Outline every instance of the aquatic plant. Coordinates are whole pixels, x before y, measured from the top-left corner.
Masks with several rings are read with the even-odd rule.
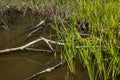
[[[111,0],[107,1],[99,0],[95,1],[81,0],[76,0],[76,2],[72,12],[70,18],[70,22],[68,22],[68,25],[64,25],[64,21],[60,21],[62,22],[62,30],[58,29],[56,30],[58,34],[58,41],[59,39],[62,40],[65,44],[63,54],[68,64],[68,66],[72,72],[74,72],[73,67],[74,69],[73,57],[75,53],[79,55],[82,60],[85,67],[87,69],[90,80],[97,80],[99,79],[106,80],[110,79],[115,80],[117,79],[116,76],[119,75],[119,68],[120,70],[119,64],[120,60],[119,59],[120,57],[119,52],[120,50],[119,45],[120,47],[118,36],[115,35],[118,34],[119,26],[120,11],[118,8],[120,5],[118,0]],[[87,20],[89,25],[88,24],[89,29],[87,32],[83,33],[82,31],[78,31],[78,26],[80,25],[76,23],[79,21],[84,21]],[[79,48],[76,48],[76,46],[79,46]],[[80,26],[83,27],[83,26],[84,25]],[[82,24],[85,22],[81,23]]]

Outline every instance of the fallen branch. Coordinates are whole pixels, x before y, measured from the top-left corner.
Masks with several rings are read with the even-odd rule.
[[[20,47],[13,48],[2,50],[0,50],[0,54],[13,51],[22,50],[26,49],[29,50],[41,51],[45,51],[49,52],[53,51],[54,53],[54,50],[50,44],[50,43],[53,44],[64,45],[66,44],[55,41],[50,40],[43,37],[41,37],[37,39],[26,44]],[[47,43],[47,44],[51,50],[52,51],[45,50],[41,50],[37,49],[29,48],[28,47],[40,41],[42,41],[42,40]]]
[[[62,61],[56,65],[52,67],[50,67],[37,73],[36,73],[29,77],[23,80],[29,80],[43,73],[50,72],[55,69],[59,67],[65,63],[66,62]]]
[[[41,37],[37,39],[28,43],[27,44],[20,47],[13,48],[2,50],[0,50],[0,54],[13,51],[22,50],[26,49],[29,50],[34,50],[38,51],[38,49],[28,48],[30,46],[42,40],[46,42],[49,46],[52,51],[53,51],[53,49],[49,43],[48,40],[45,39]],[[39,49],[39,51],[40,51],[40,50]],[[46,49],[46,51],[47,51],[47,50]],[[50,51],[49,50],[49,52],[50,52]]]
[[[37,39],[23,46],[19,47],[13,48],[2,50],[0,50],[0,54],[3,53],[9,52],[13,51],[22,50],[32,45],[33,44],[34,44],[42,40],[40,37],[39,39]]]
[[[53,41],[45,38],[47,38],[41,37],[37,39],[26,44],[27,44],[20,47],[16,47],[16,48],[10,48],[10,49],[0,50],[0,54],[2,54],[2,53],[11,52],[11,51],[24,50],[24,49],[27,49],[27,50],[35,50],[35,51],[41,51],[41,50],[38,50],[38,49],[28,48],[30,46],[40,41],[42,41],[42,40],[45,41],[51,50],[52,51],[54,52],[54,50],[50,44],[51,42],[53,44],[65,45],[64,44],[56,41]],[[45,51],[50,52],[50,51],[46,50]],[[43,50],[42,51],[43,51]]]
[[[33,49],[33,48],[28,48],[30,46],[40,41],[42,41],[42,40],[45,41],[53,53],[54,52],[54,50],[50,44],[57,44],[57,45],[63,45],[64,47],[65,43],[62,43],[57,41],[54,41],[49,39],[47,39],[43,37],[38,38],[39,38],[26,44],[27,44],[20,47],[16,47],[16,48],[10,48],[10,49],[0,50],[0,54],[2,54],[2,53],[11,52],[11,51],[24,50],[24,49],[27,49],[28,50],[42,51],[37,49]],[[94,48],[94,47],[100,47],[100,46],[75,46],[76,48],[88,48],[91,47]],[[47,50],[43,50],[48,52],[51,52]],[[102,47],[102,46],[101,46]]]
[[[40,24],[38,24],[34,27],[31,29],[29,30],[33,30],[28,34],[27,39],[29,37],[34,33],[42,28],[43,27],[39,27],[44,23],[46,22],[43,20],[40,22],[38,23]]]

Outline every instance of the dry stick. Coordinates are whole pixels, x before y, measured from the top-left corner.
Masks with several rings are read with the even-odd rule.
[[[55,69],[59,67],[65,63],[66,62],[62,61],[56,65],[52,67],[50,67],[37,73],[36,73],[29,77],[23,80],[29,80],[43,73],[50,72]]]
[[[42,27],[40,27],[34,30],[28,34],[27,39],[29,37],[34,33],[40,29],[42,29]]]
[[[66,44],[55,41],[50,40],[43,37],[41,37],[37,39],[26,44],[20,47],[12,48],[8,49],[0,50],[0,54],[13,51],[22,50],[26,49],[29,50],[41,51],[41,50],[30,48],[27,48],[30,46],[38,42],[43,40],[43,42],[44,40],[53,52],[54,50],[50,44],[50,43],[55,44],[61,45],[65,45]],[[50,51],[46,50],[45,51],[51,52]],[[43,49],[42,52],[43,51],[44,51]]]
[[[29,37],[34,33],[42,28],[42,27],[39,26],[41,25],[46,22],[43,20],[40,22],[39,21],[39,25],[38,23],[35,27],[31,28],[34,30],[28,34],[27,39]]]
[[[27,49],[30,50],[31,49],[31,50],[35,50],[36,49],[26,48],[42,40],[45,41],[52,51],[54,51],[54,49],[52,48],[52,46],[48,43],[51,42],[51,40],[47,39],[43,37],[41,37],[37,39],[26,44],[27,44],[20,47],[16,47],[16,48],[10,48],[10,49],[0,50],[0,55],[1,53],[6,53],[6,52],[17,51],[17,50],[24,50],[24,49]],[[55,43],[54,41],[52,41],[53,43]],[[37,49],[36,50],[37,50]]]
[[[20,47],[13,48],[2,50],[0,50],[0,54],[3,53],[14,51],[27,49],[28,50],[35,50],[39,51],[37,49],[27,48],[28,47],[42,40],[45,41],[52,51],[54,51],[54,50],[50,44],[49,43],[49,42],[55,44],[61,44],[58,42],[47,39],[43,37],[41,37],[37,39],[28,43],[27,44]]]

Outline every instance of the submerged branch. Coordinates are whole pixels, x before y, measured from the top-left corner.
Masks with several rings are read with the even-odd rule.
[[[65,63],[66,62],[62,61],[61,62],[57,64],[52,67],[50,67],[37,73],[36,73],[29,77],[23,80],[29,80],[43,73],[50,72],[55,69],[59,67]]]

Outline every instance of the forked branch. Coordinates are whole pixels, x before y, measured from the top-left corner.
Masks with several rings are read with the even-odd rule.
[[[0,50],[0,54],[9,52],[14,51],[27,49],[28,50],[39,51],[43,51],[52,52],[50,51],[54,52],[54,50],[51,45],[51,44],[55,44],[64,46],[65,44],[66,43],[62,43],[57,41],[55,41],[42,37],[37,38],[39,39],[35,39],[35,40],[28,43],[20,47],[12,48],[8,49]],[[42,50],[31,48],[29,48],[30,46],[40,41],[42,41],[46,42],[46,43],[49,47],[51,50],[51,51],[46,50]],[[99,46],[75,46],[75,48],[83,48],[96,47],[101,47]]]
[[[17,50],[24,50],[24,49],[27,49],[27,50],[35,50],[35,51],[47,51],[50,52],[50,51],[47,50],[39,50],[39,49],[28,48],[32,45],[40,41],[43,41],[46,42],[50,49],[51,49],[51,51],[53,51],[54,52],[54,49],[52,47],[51,44],[59,44],[59,45],[65,45],[64,44],[56,41],[52,41],[52,40],[50,40],[43,37],[40,37],[40,38],[34,40],[34,41],[32,41],[20,47],[16,47],[16,48],[9,48],[9,49],[0,50],[0,54],[2,54],[2,53],[7,53],[7,52],[17,51]],[[50,44],[50,43],[52,43]]]

